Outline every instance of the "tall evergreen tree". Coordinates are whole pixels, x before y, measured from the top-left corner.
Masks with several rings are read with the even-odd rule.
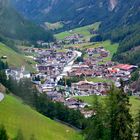
[[[110,139],[113,140],[132,140],[133,138],[132,133],[133,135],[132,126],[133,122],[132,117],[129,112],[130,112],[130,108],[129,99],[128,95],[124,93],[122,89],[117,89],[114,87],[111,88],[109,95],[109,105],[108,103],[109,110],[108,108],[109,115],[110,119],[109,117],[110,134]]]
[[[95,96],[93,104],[93,111],[96,113],[92,116],[91,121],[88,122],[90,123],[86,131],[87,132],[86,139],[87,140],[103,140],[104,138],[104,131],[105,129],[103,121],[103,114],[102,105],[99,103],[98,98],[99,97]]]

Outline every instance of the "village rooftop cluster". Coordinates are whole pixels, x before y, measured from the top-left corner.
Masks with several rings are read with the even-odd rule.
[[[74,96],[84,96],[95,95],[106,96],[112,84],[119,88],[121,85],[120,80],[123,80],[126,86],[125,85],[124,91],[126,92],[130,90],[129,85],[129,81],[131,77],[131,73],[139,67],[133,65],[125,64],[120,64],[110,61],[105,61],[103,60],[110,56],[110,52],[105,49],[104,46],[100,46],[93,48],[86,48],[84,56],[79,50],[73,49],[63,49],[65,50],[57,49],[61,47],[62,40],[61,42],[50,47],[50,49],[40,48],[29,48],[24,49],[24,52],[32,55],[32,57],[37,63],[35,67],[36,71],[35,73],[31,73],[26,71],[24,66],[21,67],[21,69],[13,69],[13,68],[6,70],[7,77],[12,76],[14,79],[19,80],[23,78],[30,78],[40,92],[40,93],[44,93],[48,95],[49,98],[55,102],[60,102],[72,109],[79,109],[86,117],[90,117],[93,112],[91,111],[85,111],[85,107],[89,105],[80,100],[74,98]],[[74,34],[74,35],[66,37],[64,41],[68,43],[77,44],[81,43],[81,39],[83,36],[78,34]],[[71,85],[67,85],[67,79],[71,79],[76,78],[81,80],[76,82],[72,82]],[[49,45],[42,42],[37,42],[41,45]],[[60,81],[63,81],[63,84],[60,84]],[[98,79],[98,81],[94,81],[94,79]],[[80,61],[79,58],[83,58]]]

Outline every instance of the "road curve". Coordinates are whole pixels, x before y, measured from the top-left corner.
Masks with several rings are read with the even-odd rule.
[[[74,57],[68,62],[64,68],[62,73],[58,76],[57,76],[56,80],[57,82],[62,78],[67,75],[67,72],[71,70],[75,60],[82,55],[82,53],[78,51],[74,51]]]
[[[4,98],[4,94],[0,92],[0,103]]]

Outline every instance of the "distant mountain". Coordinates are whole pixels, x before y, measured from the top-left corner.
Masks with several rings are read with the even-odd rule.
[[[140,1],[138,0],[12,0],[13,3],[20,12],[26,17],[30,19],[31,19],[37,23],[42,24],[47,21],[52,22],[62,21],[67,27],[81,26],[83,25],[92,23],[96,21],[104,21],[103,24],[103,28],[110,28],[109,26],[113,27],[120,26],[123,24],[128,24],[132,22],[136,22],[140,17]]]
[[[25,17],[30,19],[37,23],[42,25],[45,22],[56,22],[61,21],[64,25],[62,29],[57,30],[57,32],[63,31],[64,30],[68,30],[75,27],[93,23],[94,22],[100,21],[101,23],[99,30],[100,34],[102,35],[104,39],[109,39],[113,42],[117,42],[120,44],[117,53],[113,56],[113,60],[116,60],[125,63],[139,64],[140,66],[140,57],[136,56],[140,56],[140,52],[134,50],[137,50],[133,48],[140,46],[140,0],[11,0],[18,11],[24,15]],[[132,57],[127,58],[128,54],[133,56],[133,60]],[[135,61],[136,59],[137,57],[137,61]],[[131,50],[134,49],[133,51]]]
[[[100,20],[101,18],[106,16],[106,11],[109,11],[108,7],[108,3],[106,3],[106,0],[63,0],[20,0],[12,0],[17,9],[26,17],[33,20],[37,23],[42,23],[47,21],[52,22],[61,21],[67,25],[82,25],[88,23],[90,23],[96,20]]]
[[[19,40],[28,40],[32,41],[41,40],[50,41],[54,38],[53,37],[49,32],[44,30],[44,29],[39,26],[32,23],[26,19],[21,16],[10,4],[9,0],[0,0],[0,34],[6,37]]]

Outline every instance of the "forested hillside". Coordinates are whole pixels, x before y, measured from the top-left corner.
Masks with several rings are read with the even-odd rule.
[[[26,0],[22,1],[23,0],[12,0],[12,1],[18,10],[19,11],[26,17],[27,17],[30,19],[31,19],[37,23],[44,24],[42,23],[47,21],[51,22],[62,21],[67,27],[72,26],[70,27],[77,26],[78,26],[86,24],[93,23],[93,22],[101,19],[107,15],[109,10],[108,9],[108,2],[105,1],[107,0],[82,0],[78,1],[68,0],[60,0],[62,1],[54,0],[30,0],[31,1]]]
[[[79,26],[92,23],[96,21],[102,21],[102,29],[107,30],[112,29],[117,26],[123,25],[124,24],[128,24],[132,23],[137,22],[140,16],[139,11],[140,0],[109,0],[81,0],[77,1],[71,0],[60,0],[62,1],[54,0],[27,0],[21,1],[23,0],[12,0],[13,3],[20,12],[26,17],[35,21],[35,22],[43,24],[43,22],[49,21],[50,22],[62,21],[65,25],[66,26],[70,27]]]
[[[44,29],[25,19],[19,14],[17,13],[15,9],[10,6],[9,0],[0,0],[0,33],[2,36],[18,40],[28,40],[32,41],[41,40],[49,41],[53,40],[52,34],[44,30]]]

